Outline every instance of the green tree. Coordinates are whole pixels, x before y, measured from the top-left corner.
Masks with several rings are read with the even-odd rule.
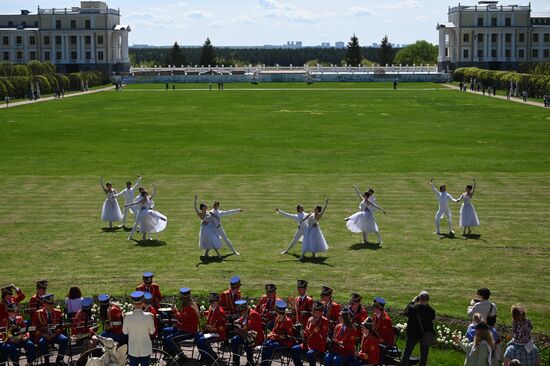
[[[214,65],[215,60],[216,58],[214,48],[209,38],[207,38],[203,45],[200,58],[200,65],[203,66]]]
[[[27,66],[33,75],[43,75],[49,72],[49,69],[43,64],[39,61],[37,60],[33,60],[29,62],[28,61]]]
[[[175,42],[173,47],[171,49],[167,57],[166,64],[177,66],[186,65],[187,61],[182,49],[179,46],[177,42]]]
[[[361,49],[358,38],[354,33],[347,45],[345,60],[348,65],[355,66],[353,67],[358,66],[361,62],[362,58],[361,53]]]
[[[419,40],[413,44],[406,47],[398,51],[396,55],[394,60],[394,64],[409,65],[431,64],[435,64],[437,62],[438,50],[438,46],[432,44],[424,40]]]
[[[391,43],[390,43],[387,35],[385,35],[381,41],[379,51],[379,61],[382,66],[388,65],[392,64],[393,58],[393,52]]]

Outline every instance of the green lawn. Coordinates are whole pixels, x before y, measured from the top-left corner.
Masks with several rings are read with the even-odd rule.
[[[122,92],[108,92],[0,110],[0,184],[4,189],[4,212],[0,215],[1,281],[17,283],[30,295],[36,278],[49,278],[53,292],[62,298],[71,284],[78,284],[87,295],[105,292],[121,295],[130,292],[139,281],[143,270],[152,270],[165,293],[174,293],[178,287],[190,286],[196,295],[225,288],[232,273],[242,275],[244,294],[259,295],[266,281],[274,281],[283,297],[293,293],[296,278],[309,279],[312,294],[317,294],[323,283],[335,287],[337,300],[344,301],[352,290],[362,293],[367,302],[375,294],[387,298],[390,307],[400,308],[422,289],[430,291],[437,313],[464,319],[466,306],[478,287],[489,287],[499,308],[499,322],[510,324],[509,307],[516,302],[524,303],[538,333],[550,331],[550,290],[549,251],[550,193],[546,186],[550,178],[550,113],[542,109],[445,89],[439,84],[401,83],[396,93],[389,84],[374,83],[276,84],[225,84],[225,92],[181,89],[207,89],[207,84],[177,85],[177,91],[163,91],[163,84],[129,86]],[[103,174],[118,190],[138,173],[143,175],[146,188],[154,181],[160,186],[155,207],[169,218],[168,229],[157,235],[158,241],[139,243],[127,241],[125,231],[103,232],[99,216],[104,197],[97,179]],[[475,239],[441,238],[432,235],[436,200],[427,183],[432,175],[438,183],[445,183],[456,197],[473,176],[479,182],[474,202],[482,224]],[[280,255],[295,231],[295,223],[274,213],[275,206],[290,211],[299,201],[309,208],[329,197],[331,201],[321,225],[331,249],[321,260],[297,262],[298,248],[290,255]],[[246,212],[223,220],[225,229],[242,256],[228,256],[222,261],[201,262],[198,246],[199,222],[191,205],[195,191],[208,203],[220,199],[223,208],[242,207]],[[347,232],[343,219],[357,210],[358,201],[350,185],[373,186],[379,203],[387,210],[387,215],[376,214],[385,244],[378,251],[359,245],[360,235]],[[458,234],[458,205],[453,209],[455,225]]]

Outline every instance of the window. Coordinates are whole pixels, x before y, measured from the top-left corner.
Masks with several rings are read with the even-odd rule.
[[[491,33],[491,41],[492,43],[496,43],[498,40],[498,34],[493,33],[492,35]]]
[[[478,43],[482,43],[484,39],[484,35],[485,34],[481,33],[477,35],[477,39]]]
[[[497,51],[496,49],[492,49],[491,52],[491,57],[496,58],[497,56]]]
[[[510,58],[511,56],[511,51],[510,49],[506,49],[505,52],[505,56],[506,58]]]
[[[4,36],[3,39],[3,44],[4,46],[8,46],[9,44],[9,38],[8,36]]]
[[[532,52],[532,57],[534,58],[538,58],[539,56],[538,49],[533,49]]]
[[[97,42],[99,44],[103,44],[103,37],[102,35],[98,35]]]
[[[17,36],[16,39],[16,43],[17,45],[21,45],[22,41],[22,37],[21,36]]]
[[[550,49],[544,49],[544,53],[542,54],[544,54],[544,58],[549,58],[550,56]]]
[[[89,20],[85,20],[85,29],[90,29],[91,27],[91,21]]]
[[[464,59],[468,59],[469,57],[469,50],[465,49],[464,51],[463,49],[463,57]]]
[[[505,35],[505,41],[506,43],[510,43],[511,42],[512,34],[508,33],[506,34]]]
[[[26,26],[26,21],[22,21],[22,27],[25,28]]]
[[[532,37],[533,42],[538,42],[539,40],[539,35],[538,33],[534,33],[533,32]]]
[[[518,52],[518,57],[520,58],[524,58],[525,56],[525,50],[523,49],[519,49]]]
[[[61,20],[56,20],[56,29],[59,29],[57,30],[61,29]]]
[[[104,55],[103,51],[98,51],[98,59],[99,61],[103,61],[104,57]]]
[[[44,36],[44,45],[50,45],[50,37],[48,36]]]
[[[86,45],[90,45],[91,43],[91,36],[85,36],[85,43]]]
[[[75,51],[71,51],[71,60],[76,60],[77,58],[77,52]]]
[[[9,27],[13,27],[13,21],[8,21],[8,25]]]
[[[36,60],[36,52],[32,51],[30,53],[30,59],[32,60]]]
[[[511,25],[511,18],[507,17],[506,19],[505,17],[505,25],[506,27],[510,27]]]
[[[91,52],[87,51],[89,52],[86,52],[86,60],[90,60],[91,58]]]
[[[71,29],[75,29],[76,27],[76,20],[72,20],[71,19],[70,24]]]
[[[76,45],[77,41],[77,37],[75,36],[70,36],[70,44],[72,45]]]
[[[520,33],[519,36],[519,42],[525,42],[525,35],[524,33]]]
[[[3,55],[3,59],[4,61],[8,61],[10,60],[10,56],[9,52],[4,52]]]
[[[56,45],[58,45],[58,46],[62,44],[62,37],[60,36],[55,36]]]
[[[497,18],[493,17],[491,20],[491,25],[492,27],[496,27],[497,25]]]
[[[38,21],[34,21],[34,27],[38,27],[39,25]]]
[[[23,56],[22,57],[22,53],[23,52],[19,51],[17,53],[17,60],[22,60]]]
[[[29,43],[30,45],[34,45],[36,44],[36,40],[35,36],[30,36],[29,39]]]
[[[463,36],[463,41],[464,43],[468,43],[469,41],[469,34],[467,33],[466,32]]]
[[[483,58],[483,51],[482,49],[478,49],[477,52],[478,59],[479,58]]]
[[[49,61],[51,60],[50,53],[51,52],[47,51],[44,54],[44,61]]]
[[[57,51],[56,54],[56,58],[57,60],[61,60],[62,58],[62,53],[61,51]]]
[[[546,43],[550,42],[550,33],[545,33],[544,36],[544,42]]]

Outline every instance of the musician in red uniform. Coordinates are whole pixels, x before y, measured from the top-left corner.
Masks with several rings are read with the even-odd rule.
[[[152,340],[158,336],[159,326],[160,321],[158,317],[158,313],[156,309],[152,306],[152,302],[153,298],[152,294],[148,292],[144,292],[144,296],[143,301],[144,304],[143,309],[144,312],[148,312],[152,314],[153,314],[155,327],[155,333],[151,336]]]
[[[386,302],[383,298],[379,297],[375,297],[373,303],[372,310],[373,308],[373,328],[374,332],[378,335],[380,343],[386,346],[393,346],[395,343],[395,335],[393,329],[392,321],[390,317],[385,310],[385,306]]]
[[[331,349],[326,352],[325,357],[325,366],[340,366],[343,364],[347,364],[354,359],[356,334],[351,319],[351,314],[349,308],[347,307],[342,309],[339,320],[339,324],[335,326],[333,335],[331,338]]]
[[[203,332],[199,332],[196,337],[197,347],[200,353],[200,359],[208,363],[214,363],[218,358],[210,345],[210,343],[221,340],[226,340],[227,336],[227,321],[225,313],[223,309],[219,304],[220,300],[220,296],[216,293],[210,293],[208,300],[210,304],[209,310],[206,311],[205,315],[207,319],[205,326],[204,324]]]
[[[362,324],[361,328],[362,332],[362,336],[361,345],[360,351],[355,353],[355,360],[351,364],[351,366],[369,365],[378,365],[380,361],[380,347],[379,342],[377,337],[372,330],[373,330],[373,322],[371,318],[367,318]]]
[[[333,334],[334,327],[338,324],[341,310],[341,306],[332,300],[333,289],[327,286],[322,286],[321,296],[321,300],[324,304],[323,315],[325,317],[329,320],[329,335]]]
[[[254,363],[253,347],[260,345],[264,339],[263,323],[259,313],[248,307],[246,300],[238,300],[235,304],[241,315],[239,319],[236,320],[235,324],[238,328],[236,331],[237,334],[231,340],[231,346],[233,357],[233,366],[240,366],[240,348],[242,346],[246,353],[247,357],[247,361],[249,365],[253,365]]]
[[[162,300],[162,296],[159,285],[153,282],[154,273],[150,272],[144,272],[142,277],[143,281],[141,284],[136,287],[136,291],[140,291],[147,292],[151,293],[153,297],[152,304],[155,309],[158,309],[159,305]]]
[[[283,300],[277,300],[275,308],[277,313],[272,331],[267,335],[266,340],[263,345],[261,359],[261,365],[265,365],[270,366],[275,351],[279,349],[290,349],[296,343],[295,338],[293,335],[294,331],[292,319],[286,315],[287,305]]]
[[[368,313],[361,303],[362,299],[362,296],[356,293],[352,293],[349,302],[349,308],[351,316],[352,322],[356,331],[356,335],[357,341],[360,341],[362,333],[361,329],[361,325],[368,317]]]
[[[2,349],[2,357],[1,362],[4,363],[10,358],[15,366],[19,366],[20,348],[25,348],[28,364],[30,364],[34,361],[36,353],[34,344],[29,338],[29,334],[27,331],[27,324],[22,316],[18,315],[18,307],[17,303],[10,303],[7,307],[8,317],[1,321],[0,326],[7,329],[7,333],[11,333],[12,336],[6,339]]]
[[[27,309],[27,313],[30,319],[34,319],[34,313],[40,309],[44,307],[41,301],[42,296],[46,294],[46,292],[48,285],[48,280],[37,280],[36,283],[36,294],[32,296],[29,302]]]
[[[35,343],[37,342],[42,355],[49,355],[48,344],[57,343],[59,347],[56,363],[59,364],[62,362],[68,343],[67,337],[62,333],[64,325],[62,322],[62,314],[61,310],[54,308],[54,294],[47,294],[41,297],[44,308],[36,311],[34,315],[33,324],[36,328],[35,335]],[[45,356],[44,358],[46,366],[49,366],[50,362],[49,357]]]
[[[241,294],[240,289],[241,285],[241,281],[239,276],[233,276],[230,280],[230,288],[220,294],[220,305],[223,309],[226,315],[229,320],[235,320],[239,317],[239,313],[235,307],[235,302],[241,299]]]
[[[176,307],[173,307],[173,315],[177,321],[174,327],[164,328],[164,349],[173,356],[177,356],[180,352],[179,347],[179,342],[184,340],[193,339],[197,334],[199,322],[199,308],[191,297],[191,288],[180,288],[181,310],[180,312]]]
[[[18,304],[25,298],[25,294],[18,288],[15,285],[11,284],[1,288],[1,292],[0,315],[0,322],[8,317],[8,312],[7,307],[10,303],[14,303]]]
[[[95,319],[91,311],[93,304],[93,299],[89,297],[84,297],[81,302],[81,309],[76,312],[71,321],[71,336],[79,345],[83,345],[86,351],[87,350],[94,347],[98,344],[98,340],[96,333],[97,328]]]
[[[329,320],[323,316],[323,310],[324,306],[322,302],[318,301],[314,301],[312,307],[312,315],[309,319],[304,330],[300,333],[304,340],[302,344],[295,345],[292,349],[292,356],[295,366],[302,366],[301,354],[305,352],[310,366],[315,366],[316,364],[315,356],[319,353],[325,353],[326,349],[326,343],[329,327]]]
[[[277,297],[276,288],[277,290],[276,284],[266,284],[265,286],[266,294],[262,296],[259,300],[256,308],[258,311],[267,329],[271,329],[273,328],[276,316],[275,306],[277,301],[281,299]]]
[[[300,324],[305,327],[310,317],[313,303],[313,299],[307,295],[307,289],[308,281],[304,280],[297,280],[297,288],[299,296],[295,297],[294,302],[294,314],[295,324]]]
[[[100,319],[103,323],[103,327],[104,331],[101,333],[101,337],[110,338],[117,342],[119,345],[128,343],[127,342],[128,337],[122,332],[123,318],[123,313],[121,308],[118,303],[111,302],[111,297],[107,294],[101,294],[97,297],[100,304]]]

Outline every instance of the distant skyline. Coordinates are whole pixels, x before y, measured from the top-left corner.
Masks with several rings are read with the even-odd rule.
[[[289,41],[302,41],[304,46],[314,46],[329,41],[332,47],[337,40],[347,42],[353,33],[357,35],[362,46],[370,46],[387,34],[392,43],[407,44],[423,39],[436,44],[439,36],[435,29],[437,22],[447,22],[447,6],[456,6],[459,1],[451,2],[436,0],[386,0],[382,1],[366,0],[304,0],[300,1],[284,0],[172,0],[106,0],[109,7],[121,9],[121,23],[131,27],[129,44],[145,44],[159,46],[172,45],[175,41],[184,46],[202,44],[208,36],[215,46],[248,46],[281,45]],[[4,1],[0,2],[0,13],[14,14],[25,8],[35,14],[38,5],[42,8],[68,8],[81,5],[79,0],[30,0]],[[550,0],[531,0],[533,12],[550,12]],[[512,4],[527,5],[529,1],[502,1],[498,4],[508,5]],[[477,1],[461,1],[462,5],[475,5]]]

